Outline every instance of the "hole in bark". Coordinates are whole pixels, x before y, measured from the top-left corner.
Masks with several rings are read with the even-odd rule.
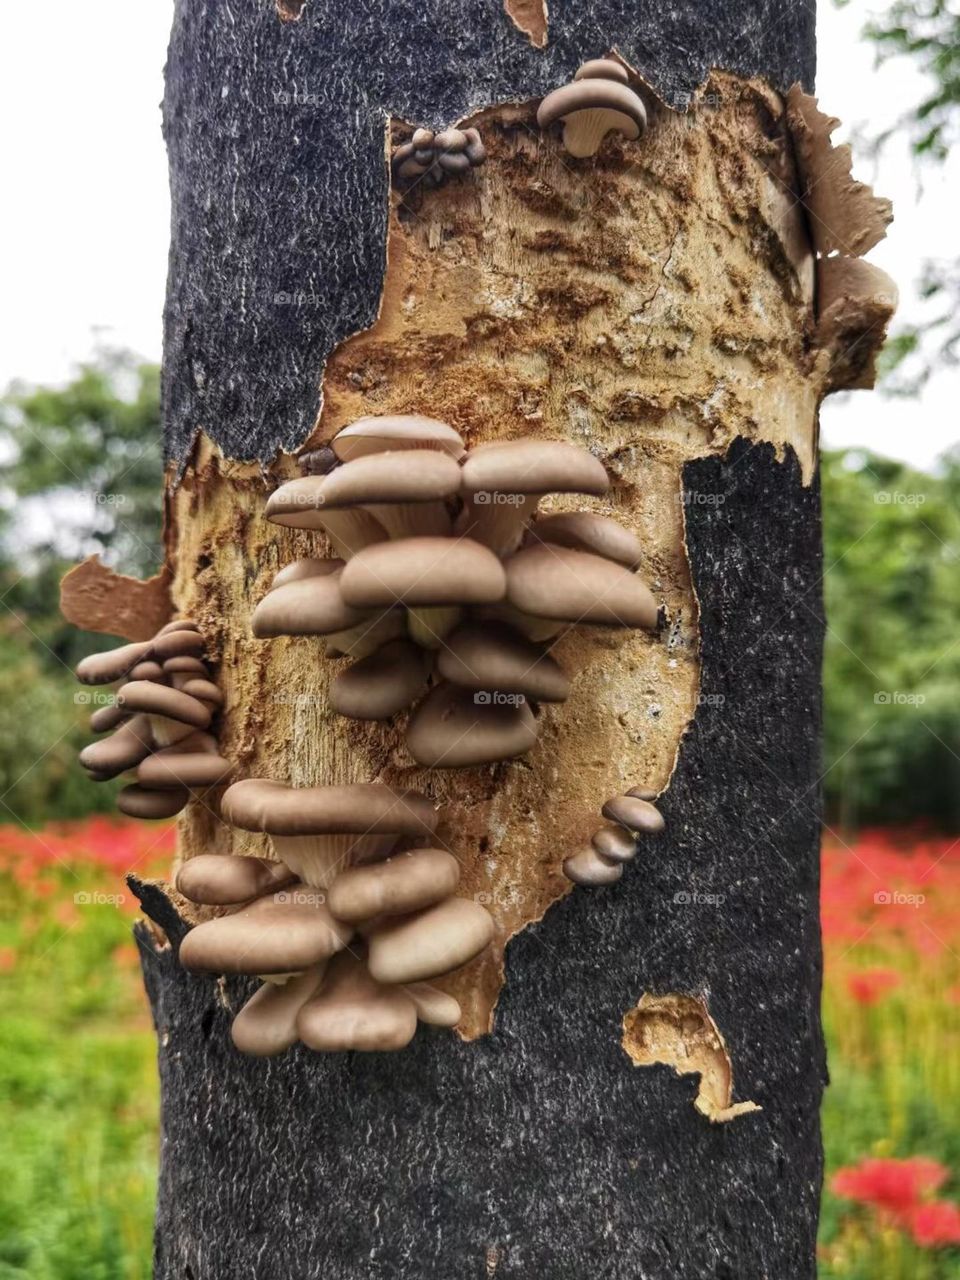
[[[203,1015],[201,1021],[201,1032],[204,1039],[209,1039],[212,1032],[215,1019],[215,1010],[209,1008]]]
[[[286,22],[298,21],[301,17],[307,0],[275,0],[277,14],[281,21]]]

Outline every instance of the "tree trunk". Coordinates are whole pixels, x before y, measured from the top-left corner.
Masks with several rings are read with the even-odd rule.
[[[229,1022],[250,984],[187,976],[175,960],[185,906],[154,883],[137,888],[172,947],[139,930],[160,1045],[162,1153],[156,1238],[156,1280],[319,1277],[648,1277],[652,1280],[794,1280],[813,1275],[821,1160],[818,1109],[824,1078],[817,913],[821,616],[816,417],[828,377],[815,340],[810,233],[795,193],[801,186],[780,92],[813,76],[813,7],[772,0],[631,6],[599,0],[549,13],[537,3],[338,2],[177,0],[164,107],[174,205],[163,388],[169,461],[168,548],[176,604],[201,622],[228,698],[220,743],[242,772],[303,784],[381,779],[424,788],[444,803],[446,835],[469,866],[466,889],[487,901],[499,927],[492,953],[450,981],[466,1012],[458,1034],[424,1028],[400,1054],[317,1056],[300,1047],[273,1061],[244,1059],[230,1045]],[[570,702],[545,713],[539,746],[519,763],[434,776],[412,764],[395,727],[344,722],[325,706],[330,667],[312,641],[252,641],[249,616],[274,571],[316,544],[262,519],[269,489],[296,473],[292,452],[319,445],[356,416],[415,410],[452,423],[471,443],[530,433],[588,445],[616,479],[610,511],[642,535],[647,578],[667,618],[660,634],[613,641],[599,631],[564,640],[560,657],[577,678]],[[636,144],[613,136],[595,160],[573,160],[534,120],[539,98],[612,49],[644,80],[651,127]],[[570,890],[561,861],[589,833],[604,799],[636,784],[659,790],[666,826],[612,888]],[[412,124],[440,128],[463,118],[481,130],[489,159],[466,178],[411,195],[391,190],[384,150]],[[183,821],[182,853],[264,849],[194,805]]]

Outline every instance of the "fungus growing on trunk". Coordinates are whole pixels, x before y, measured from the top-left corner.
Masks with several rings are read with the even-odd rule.
[[[546,129],[556,121],[563,121],[563,144],[569,154],[578,158],[594,156],[609,131],[617,131],[629,140],[636,140],[646,128],[647,120],[645,107],[639,95],[629,87],[627,72],[621,64],[609,59],[598,59],[585,62],[578,71],[573,82],[550,93],[541,103],[537,113],[537,121],[541,129]]]
[[[464,130],[449,128],[435,134],[431,130],[422,128],[416,130],[409,141],[402,143],[395,148],[391,160],[391,169],[394,182],[401,187],[409,187],[421,181],[432,187],[438,186],[448,176],[459,176],[484,163],[486,152],[479,131],[472,127]]]
[[[664,828],[663,817],[651,802],[657,795],[648,788],[638,787],[608,801],[602,806],[602,816],[609,820],[609,824],[598,829],[591,838],[590,843],[579,849],[564,861],[563,870],[568,879],[580,885],[592,887],[614,883],[621,878],[625,863],[633,860],[638,850],[638,836],[656,834]]]
[[[114,731],[108,738],[84,748],[79,759],[94,780],[105,781],[136,768],[138,781],[120,791],[117,803],[122,813],[145,819],[166,818],[178,813],[196,792],[223,785],[231,771],[231,763],[219,755],[216,739],[206,731],[224,702],[220,689],[209,677],[209,668],[199,655],[204,652],[204,641],[194,621],[177,619],[163,626],[152,640],[124,646],[83,660],[77,668],[78,677],[91,684],[118,682],[113,705],[97,709],[89,725],[94,732]]]

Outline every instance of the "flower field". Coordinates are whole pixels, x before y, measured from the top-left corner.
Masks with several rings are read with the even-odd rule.
[[[96,819],[33,830],[0,825],[0,1117],[6,1153],[0,1185],[0,1280],[148,1280],[156,1156],[156,1088],[153,1038],[130,929],[138,905],[124,885],[123,873],[158,874],[170,863],[174,842],[173,827]],[[823,854],[823,911],[826,976],[824,1007],[832,1080],[823,1111],[828,1183],[824,1195],[820,1271],[825,1280],[960,1280],[960,842],[917,832],[863,831],[855,840],[827,836]]]

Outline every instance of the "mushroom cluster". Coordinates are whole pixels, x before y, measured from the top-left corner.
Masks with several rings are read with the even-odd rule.
[[[169,818],[182,810],[194,793],[225,783],[231,771],[231,763],[219,755],[217,741],[208,730],[224,700],[203,658],[204,642],[196,623],[179,619],[166,624],[151,640],[129,644],[85,658],[76,669],[77,678],[86,685],[115,685],[114,698],[94,712],[89,722],[92,732],[110,735],[85,747],[79,759],[93,781],[106,781],[135,769],[136,781],[124,787],[118,795],[118,808],[127,815],[144,819]]]
[[[647,116],[643,101],[630,86],[627,72],[621,64],[611,59],[596,59],[585,62],[575,74],[574,81],[550,93],[541,103],[537,113],[537,123],[543,130],[560,120],[563,126],[563,145],[569,154],[578,158],[593,157],[609,132],[616,131],[629,140],[636,140],[646,130]]]
[[[568,879],[581,886],[600,886],[614,883],[621,878],[625,864],[636,856],[639,836],[659,833],[664,827],[663,818],[652,802],[658,793],[639,787],[630,790],[624,795],[612,798],[601,808],[602,816],[609,821],[594,833],[589,843],[565,860],[563,870]]]
[[[337,712],[356,719],[383,720],[411,707],[405,742],[413,758],[424,767],[460,768],[495,763],[527,752],[537,739],[539,704],[565,700],[570,680],[548,650],[560,632],[576,624],[615,628],[657,628],[658,612],[654,597],[635,572],[642,553],[637,537],[612,519],[591,512],[537,515],[538,501],[548,493],[606,495],[611,484],[604,466],[589,451],[559,440],[523,439],[485,444],[467,452],[458,433],[445,423],[417,415],[366,417],[343,429],[330,443],[339,465],[323,474],[305,475],[284,484],[268,499],[266,518],[281,525],[325,532],[338,558],[298,560],[282,569],[253,613],[254,636],[325,636],[327,655],[354,659],[332,682],[331,703]]]
[[[393,179],[399,185],[409,186],[421,181],[430,188],[438,186],[449,176],[463,174],[485,162],[486,154],[479,132],[475,127],[466,129],[448,128],[438,133],[419,127],[412,136],[411,140],[396,147],[393,153],[391,167]]]
[[[413,1037],[418,1021],[451,1028],[461,1019],[459,1003],[428,982],[469,962],[490,943],[495,925],[481,904],[454,896],[461,868],[448,851],[421,842],[434,839],[440,815],[421,793],[396,790],[380,783],[296,788],[260,778],[234,783],[223,796],[222,816],[238,828],[269,834],[279,862],[227,855],[200,855],[183,864],[176,888],[191,901],[230,910],[193,928],[180,945],[180,961],[188,969],[201,972],[255,974],[264,982],[233,1021],[232,1038],[241,1052],[270,1057],[301,1041],[315,1051],[382,1051],[403,1048]]]

